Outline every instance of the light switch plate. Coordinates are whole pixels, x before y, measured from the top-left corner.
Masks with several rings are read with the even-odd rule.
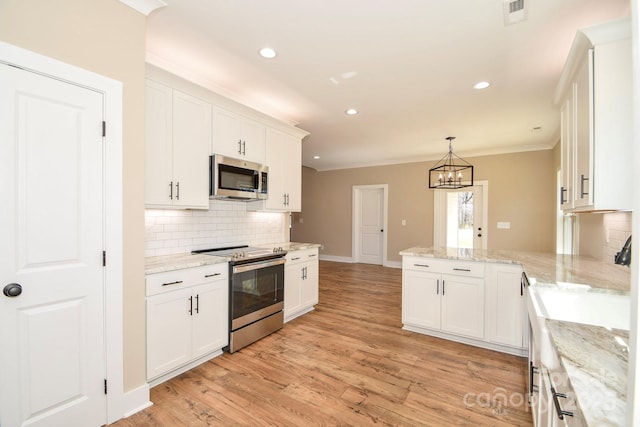
[[[497,228],[500,229],[510,229],[510,222],[497,222]]]

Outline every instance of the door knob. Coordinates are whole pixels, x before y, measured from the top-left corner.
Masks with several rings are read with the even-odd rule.
[[[20,284],[14,283],[9,283],[11,284],[7,284],[3,289],[3,292],[5,296],[10,297],[15,297],[20,295],[22,291],[22,288]]]

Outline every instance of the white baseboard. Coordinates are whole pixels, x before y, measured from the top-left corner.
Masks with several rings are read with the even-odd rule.
[[[124,393],[123,404],[123,418],[126,418],[153,405],[153,404],[150,400],[150,390],[149,385],[145,383],[141,386],[128,392]]]
[[[320,255],[318,259],[325,261],[329,261],[347,263],[356,263],[352,257],[345,257],[330,255]],[[385,267],[398,268],[402,268],[402,261],[387,261],[383,263],[384,268]]]
[[[319,255],[319,259],[321,260],[328,261],[340,262],[345,263],[354,263],[354,261],[352,257],[345,257],[329,255]]]
[[[386,261],[383,265],[383,266],[393,268],[402,268],[402,262],[400,261]]]

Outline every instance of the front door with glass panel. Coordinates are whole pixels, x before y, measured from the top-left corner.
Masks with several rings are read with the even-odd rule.
[[[486,191],[483,191],[483,185],[477,185],[458,189],[439,189],[434,191],[434,247],[449,247],[465,249],[486,249],[486,221],[484,213],[484,199]]]

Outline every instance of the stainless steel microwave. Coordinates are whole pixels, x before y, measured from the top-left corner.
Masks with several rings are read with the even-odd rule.
[[[263,199],[267,199],[268,195],[268,166],[244,160],[232,158],[220,155],[211,155],[209,164],[210,168],[209,193],[210,199],[233,199],[247,201]]]

